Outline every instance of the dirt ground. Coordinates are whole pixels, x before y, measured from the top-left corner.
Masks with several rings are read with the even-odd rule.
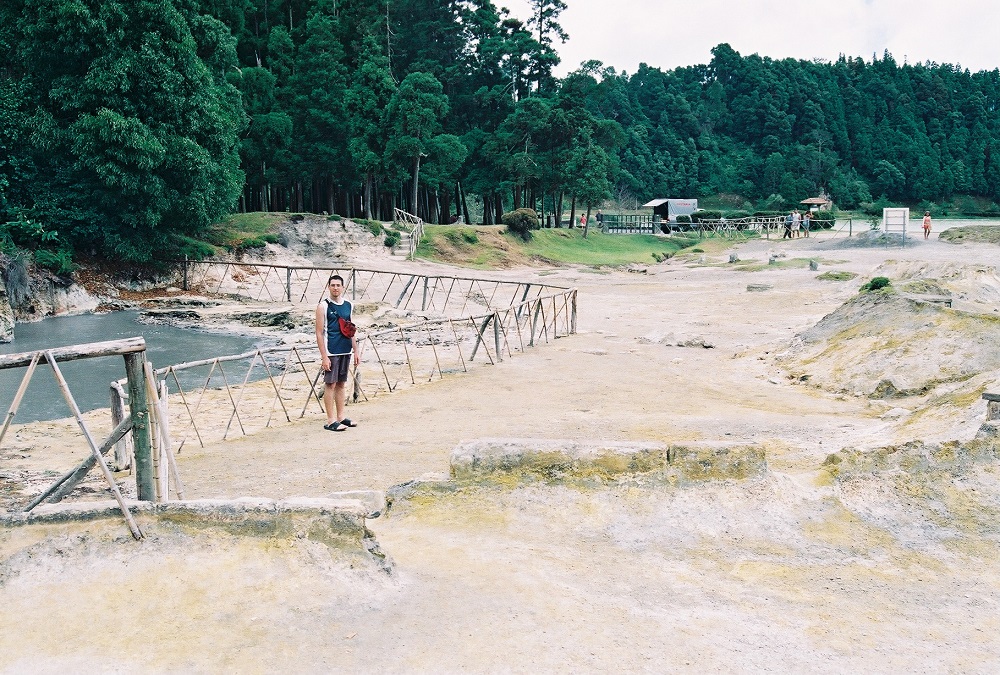
[[[384,489],[427,474],[447,474],[450,450],[461,440],[483,437],[653,441],[728,440],[759,443],[767,449],[767,477],[678,488],[616,484],[584,488],[561,485],[471,489],[406,503],[368,524],[393,562],[393,574],[355,567],[303,543],[197,539],[186,545],[101,543],[123,532],[63,533],[54,541],[29,543],[26,535],[0,534],[0,671],[187,672],[242,671],[520,672],[590,670],[705,672],[996,672],[1000,667],[1000,525],[1000,473],[996,462],[975,462],[924,473],[901,469],[859,472],[834,480],[823,462],[848,447],[866,450],[913,441],[970,441],[986,416],[979,392],[1000,390],[997,373],[983,372],[942,387],[972,386],[976,393],[944,407],[933,391],[888,401],[838,387],[837,368],[865,355],[841,351],[810,380],[801,380],[800,337],[854,296],[863,282],[882,270],[980,268],[994,273],[1000,248],[990,244],[954,245],[933,239],[902,248],[844,246],[828,236],[790,241],[751,241],[734,248],[748,269],[736,270],[725,252],[688,255],[636,271],[562,267],[504,270],[490,278],[533,279],[579,288],[579,332],[493,366],[350,406],[357,427],[341,433],[326,432],[316,418],[229,442],[185,449],[179,460],[189,497],[323,496],[337,490]],[[66,462],[52,450],[4,457],[7,475]],[[425,271],[440,267],[381,257],[369,264]],[[766,264],[771,256],[819,260],[819,267]],[[859,275],[847,281],[821,281],[817,275],[834,269]],[[975,297],[976,305],[942,312],[989,312],[989,298]],[[961,336],[942,334],[934,349]]]

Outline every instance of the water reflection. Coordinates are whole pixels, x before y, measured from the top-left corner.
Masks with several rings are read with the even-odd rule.
[[[115,312],[105,314],[56,317],[33,323],[16,324],[14,342],[0,345],[0,354],[27,352],[40,349],[142,336],[147,343],[147,357],[155,367],[249,351],[255,347],[255,341],[245,336],[195,331],[160,325],[148,325],[137,322],[138,312]],[[68,362],[59,364],[80,409],[86,411],[109,405],[108,386],[110,382],[125,376],[123,357],[114,356]],[[66,417],[72,415],[59,390],[51,369],[43,363],[37,369],[13,422],[17,423]],[[26,368],[0,370],[0,415],[6,415]]]

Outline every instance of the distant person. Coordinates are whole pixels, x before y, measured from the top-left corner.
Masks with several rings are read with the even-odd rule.
[[[603,223],[604,217],[602,212],[601,209],[598,209],[595,216],[595,219],[599,227],[603,227]]]
[[[782,239],[788,238],[792,238],[792,228],[794,220],[794,213],[789,213],[786,217],[784,223],[784,231]]]
[[[341,431],[358,425],[343,415],[346,398],[346,386],[353,353],[353,362],[356,368],[360,362],[360,354],[352,327],[352,304],[344,298],[344,279],[335,273],[328,278],[328,297],[321,300],[315,311],[315,331],[317,343],[320,352],[325,385],[323,397],[327,420],[324,430]],[[344,327],[341,320],[351,325]],[[346,336],[345,330],[351,334]]]
[[[587,224],[587,219],[585,214],[581,214],[579,222],[581,228],[586,228]]]
[[[929,238],[929,235],[931,231],[931,216],[928,210],[924,214],[922,226],[925,240]]]
[[[803,215],[802,222],[802,226],[805,238],[809,238],[811,225],[812,215],[810,211],[806,211]]]
[[[792,226],[794,237],[799,238],[801,235],[801,229],[802,215],[797,209],[793,211],[793,221]]]

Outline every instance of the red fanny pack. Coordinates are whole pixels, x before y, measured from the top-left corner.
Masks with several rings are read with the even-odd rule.
[[[353,322],[346,320],[342,317],[338,317],[340,331],[344,337],[351,338],[355,336],[357,328]]]

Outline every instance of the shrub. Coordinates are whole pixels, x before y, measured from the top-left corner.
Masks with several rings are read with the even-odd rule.
[[[723,216],[722,212],[717,210],[706,210],[700,209],[691,214],[691,222],[700,222],[703,220],[718,220]],[[680,216],[678,216],[679,221]]]
[[[401,239],[399,232],[395,231],[388,231],[385,236],[384,241],[384,245],[389,248],[393,248],[400,243]]]
[[[508,231],[520,237],[522,240],[527,241],[531,239],[531,230],[536,230],[540,228],[540,222],[534,209],[526,208],[522,208],[514,211],[502,214],[501,221],[507,227]]]
[[[52,271],[60,275],[66,275],[75,271],[78,267],[72,260],[72,251],[68,249],[62,249],[54,251],[45,249],[41,249],[34,252],[35,263],[39,266]]]
[[[329,221],[341,221],[343,217],[338,214],[332,214],[327,217],[328,222]]]
[[[827,271],[816,276],[817,280],[832,281],[847,281],[853,279],[858,275],[854,273],[846,271]]]
[[[187,257],[193,260],[199,260],[216,255],[219,250],[215,245],[201,240],[192,238],[185,235],[176,235],[174,239],[174,244],[177,257]]]
[[[692,216],[685,214],[683,215],[678,215],[676,219],[676,223],[681,223],[688,224],[692,223]]]
[[[860,290],[863,292],[877,291],[882,289],[891,287],[891,282],[887,277],[881,276],[873,278],[868,282],[862,286]]]
[[[377,237],[383,233],[384,229],[380,221],[373,220],[363,220],[355,221],[365,225],[373,236]]]
[[[671,230],[671,225],[667,222],[661,222],[660,227],[661,232],[664,234],[670,234]]]
[[[261,248],[265,247],[267,243],[267,235],[259,237],[249,237],[245,239],[235,248],[238,250]]]
[[[479,243],[478,236],[476,232],[473,230],[462,229],[461,232],[461,236],[464,241],[469,244],[475,244]]]

